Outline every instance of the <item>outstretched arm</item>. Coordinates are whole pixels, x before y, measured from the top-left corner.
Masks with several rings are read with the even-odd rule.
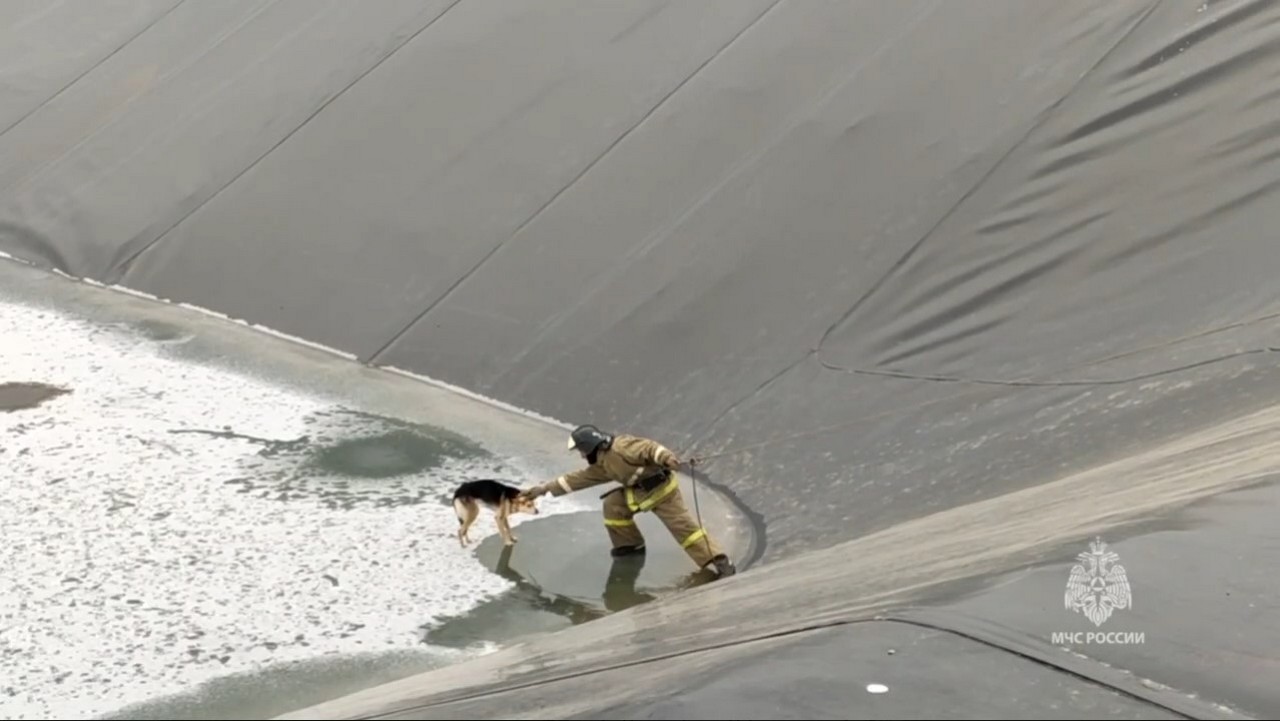
[[[603,470],[595,466],[589,466],[580,470],[565,474],[554,479],[535,486],[522,492],[526,495],[535,498],[548,493],[554,496],[560,496],[607,482],[612,480]]]

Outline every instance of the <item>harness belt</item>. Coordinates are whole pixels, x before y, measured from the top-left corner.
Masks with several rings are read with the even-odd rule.
[[[664,471],[656,477],[659,483],[652,483],[652,479],[645,479],[643,486],[639,482],[635,485],[643,488],[650,493],[642,500],[637,502],[635,498],[634,487],[624,487],[625,499],[628,507],[633,513],[649,511],[663,501],[679,488],[678,479],[668,471]]]
[[[668,470],[663,470],[651,475],[637,480],[632,486],[638,488],[647,492],[651,492],[672,478],[672,473]]]
[[[612,489],[602,494],[599,498],[603,499],[614,493],[625,490],[629,498],[632,496],[633,490],[637,488],[648,493],[653,491],[666,483],[674,483],[675,479],[671,471],[667,469],[661,469],[655,473],[635,481],[629,486],[626,485]]]

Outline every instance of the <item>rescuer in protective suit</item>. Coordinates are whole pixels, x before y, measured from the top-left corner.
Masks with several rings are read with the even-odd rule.
[[[636,512],[652,511],[699,568],[712,564],[720,577],[735,574],[735,567],[713,538],[697,522],[686,507],[675,471],[681,463],[674,453],[655,441],[626,434],[608,434],[591,425],[582,425],[572,431],[568,443],[568,450],[577,450],[588,463],[587,467],[525,490],[524,494],[534,498],[549,493],[554,497],[613,481],[623,486],[605,495],[603,507],[604,521],[612,546],[612,556],[619,557],[644,552],[645,540],[634,520]]]

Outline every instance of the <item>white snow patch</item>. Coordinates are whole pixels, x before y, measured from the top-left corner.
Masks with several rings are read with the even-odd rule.
[[[386,479],[349,479],[350,508],[333,507],[333,478],[315,477],[284,441],[346,434],[355,427],[332,402],[224,370],[165,357],[162,344],[48,310],[0,302],[0,381],[42,382],[71,390],[36,408],[0,414],[0,564],[6,583],[0,598],[0,714],[7,718],[83,718],[189,688],[216,677],[260,669],[265,665],[331,654],[421,648],[420,627],[439,617],[463,613],[510,584],[483,568],[452,536],[457,521],[440,497],[469,466],[460,461],[427,473]],[[577,510],[565,504],[543,508],[544,515]],[[226,429],[239,435],[216,438],[204,432]]]

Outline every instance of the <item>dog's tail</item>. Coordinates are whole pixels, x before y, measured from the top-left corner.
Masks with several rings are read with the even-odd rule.
[[[461,499],[455,498],[452,504],[460,526],[465,523],[465,509]]]

